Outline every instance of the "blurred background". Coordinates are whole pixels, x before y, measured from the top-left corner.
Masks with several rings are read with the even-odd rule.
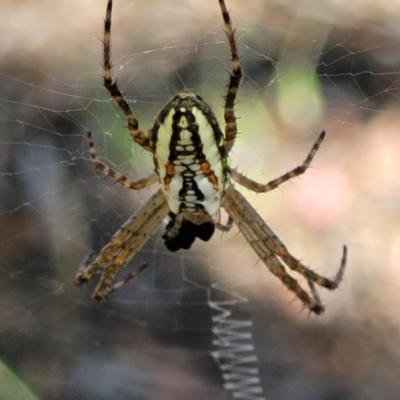
[[[309,399],[396,399],[400,388],[400,85],[400,1],[370,2],[259,0],[226,0],[235,27],[244,75],[236,108],[240,133],[231,155],[231,165],[258,182],[268,182],[300,164],[323,128],[328,134],[306,174],[263,196],[240,189],[295,256],[322,275],[333,276],[339,266],[343,244],[348,245],[348,264],[343,282],[335,292],[320,291],[327,312],[318,318],[309,314],[257,258],[236,227],[228,234],[216,233],[209,243],[196,242],[191,250],[168,253],[161,240],[162,227],[128,266],[133,269],[148,261],[149,268],[105,303],[96,306],[90,299],[94,284],[77,289],[72,283],[77,269],[90,250],[98,252],[120,226],[155,191],[155,187],[135,193],[122,189],[94,171],[90,164],[84,136],[91,129],[101,161],[133,179],[151,172],[151,157],[131,142],[123,117],[102,86],[101,41],[106,1],[3,0],[0,5],[0,179],[0,376],[3,399],[230,399],[234,395],[224,388],[220,367],[212,357],[212,287],[222,285],[228,292],[241,294],[249,301],[239,315],[253,323],[252,334],[264,398],[292,400]],[[205,97],[221,121],[230,57],[217,0],[114,1],[112,40],[114,71],[145,132],[168,99],[186,86]]]

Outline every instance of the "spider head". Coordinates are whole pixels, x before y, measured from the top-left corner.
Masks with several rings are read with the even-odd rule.
[[[215,230],[214,222],[211,219],[201,223],[195,223],[184,217],[181,222],[176,222],[176,215],[170,211],[169,216],[171,218],[166,227],[166,231],[163,235],[164,242],[169,251],[174,252],[180,249],[189,249],[194,242],[196,238],[198,238],[204,241],[208,241],[212,236]],[[180,225],[178,232],[174,234],[177,229],[177,224]]]

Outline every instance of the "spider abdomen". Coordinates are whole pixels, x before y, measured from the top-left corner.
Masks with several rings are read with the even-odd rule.
[[[184,91],[175,96],[160,112],[150,132],[150,137],[154,158],[155,170],[159,178],[162,189],[167,199],[170,209],[174,214],[189,213],[205,213],[212,216],[219,210],[222,198],[229,183],[229,171],[226,153],[224,147],[224,138],[217,121],[210,107],[203,101],[201,97],[189,91]]]

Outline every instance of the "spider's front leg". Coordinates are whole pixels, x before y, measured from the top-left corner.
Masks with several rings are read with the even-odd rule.
[[[118,283],[113,286],[111,284],[119,269],[127,264],[146,242],[157,228],[168,213],[169,209],[168,204],[162,191],[158,190],[121,228],[112,238],[108,244],[103,248],[97,258],[92,262],[83,270],[79,270],[75,278],[75,284],[80,285],[88,281],[99,271],[102,273],[99,283],[94,292],[93,296],[94,300],[99,301],[103,300],[108,294],[116,290],[123,285]],[[137,272],[131,273],[131,277],[126,278],[121,282],[128,281],[144,269],[142,266]]]
[[[222,223],[221,220],[221,218],[220,211],[219,211],[217,216],[214,219],[214,224],[217,229],[223,232],[228,232],[232,229],[234,221],[230,215],[228,215],[228,219],[226,223]]]
[[[340,268],[335,278],[331,280],[317,274],[302,264],[289,253],[284,245],[267,225],[243,196],[231,186],[226,192],[222,205],[235,222],[247,241],[271,272],[281,280],[283,284],[299,298],[308,309],[316,314],[320,314],[325,310],[316,291],[314,286],[314,282],[331,290],[336,289],[343,276],[346,262],[346,247],[344,247],[344,252]],[[306,278],[310,287],[312,296],[309,295],[300,285],[286,270],[284,264],[301,275]]]

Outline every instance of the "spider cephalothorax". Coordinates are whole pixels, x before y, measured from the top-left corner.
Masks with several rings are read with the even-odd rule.
[[[188,249],[197,238],[206,241],[210,239],[216,228],[228,232],[234,222],[259,257],[273,274],[313,312],[320,315],[324,309],[314,284],[330,289],[336,289],[343,276],[346,260],[346,247],[344,247],[341,265],[334,279],[325,278],[305,266],[293,256],[247,201],[234,187],[231,180],[254,192],[265,193],[306,171],[325,136],[325,132],[321,133],[302,164],[283,175],[265,184],[255,182],[228,166],[228,155],[238,134],[234,107],[242,73],[230,17],[223,0],[219,2],[231,53],[231,70],[225,98],[224,113],[225,128],[223,133],[213,112],[204,100],[192,91],[185,90],[176,95],[160,112],[148,134],[139,129],[139,124],[128,102],[112,76],[110,50],[112,0],[108,0],[104,31],[104,85],[127,118],[129,132],[134,141],[144,149],[152,153],[155,173],[146,178],[131,182],[124,176],[112,170],[98,160],[91,132],[86,135],[93,166],[105,175],[113,178],[125,187],[138,190],[158,182],[161,187],[121,228],[93,261],[89,259],[76,275],[75,283],[79,285],[88,281],[99,271],[102,275],[93,295],[94,300],[99,301],[125,284],[144,269],[145,265],[129,274],[126,278],[112,285],[116,273],[132,259],[168,214],[170,219],[163,237],[168,250]],[[285,266],[303,276],[309,285],[311,295],[288,273]],[[226,226],[220,222],[220,207],[226,210],[229,217]]]

